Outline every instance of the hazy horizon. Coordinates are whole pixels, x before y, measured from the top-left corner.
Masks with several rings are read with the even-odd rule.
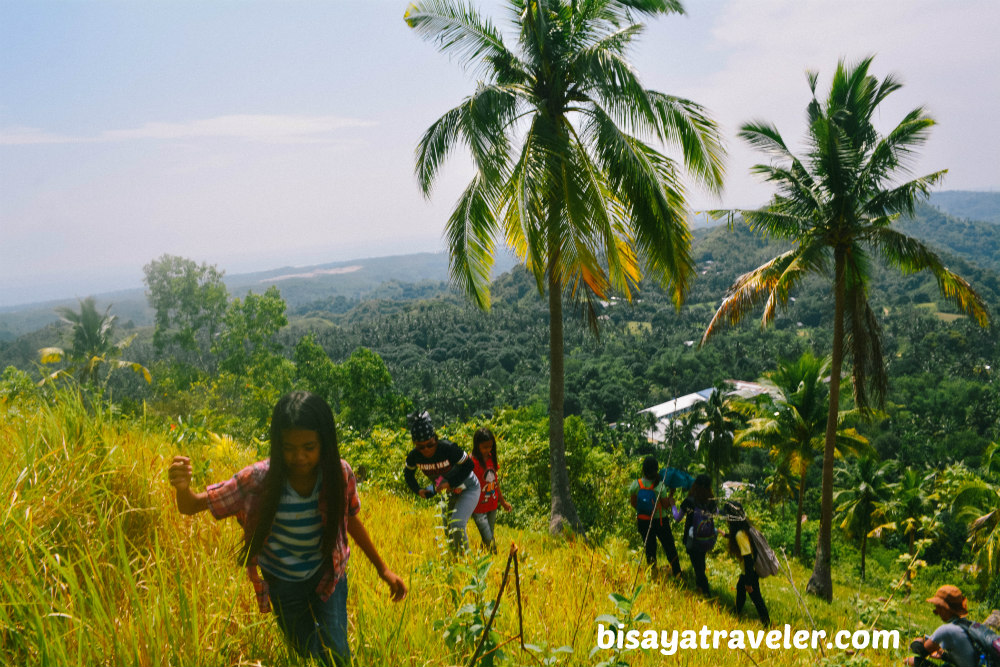
[[[420,195],[413,174],[413,150],[423,130],[474,89],[473,76],[420,38],[403,23],[406,1],[194,3],[69,3],[40,0],[7,0],[1,4],[0,109],[0,307],[141,287],[143,265],[167,252],[239,273],[417,252],[441,252],[443,224],[468,177],[468,160],[457,152],[428,202]],[[911,108],[924,105],[938,122],[912,166],[916,175],[949,168],[942,190],[996,191],[1000,181],[995,162],[1000,136],[982,132],[1000,101],[1000,80],[992,43],[1000,27],[1000,3],[982,0],[951,4],[919,0],[903,3],[704,0],[686,3],[687,15],[651,19],[630,58],[647,87],[696,100],[720,123],[729,151],[726,193],[720,201],[694,189],[688,193],[693,209],[760,205],[771,191],[749,175],[749,166],[762,159],[736,140],[738,124],[755,119],[771,120],[790,141],[804,134],[803,115],[809,96],[804,71],[818,70],[821,92],[840,58],[855,61],[873,53],[875,75],[897,74],[905,86],[885,103],[880,121],[893,125]],[[492,0],[473,3],[503,28],[505,18]]]

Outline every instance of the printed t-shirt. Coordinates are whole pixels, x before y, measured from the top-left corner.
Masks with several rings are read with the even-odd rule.
[[[481,490],[479,502],[473,513],[485,513],[497,510],[499,502],[499,489],[497,472],[497,468],[492,458],[486,459],[486,464],[485,468],[475,456],[471,456],[476,476],[479,481]]]
[[[437,486],[438,480],[442,478],[449,483],[452,488],[464,488],[465,481],[474,469],[470,456],[455,444],[447,439],[439,438],[433,456],[426,457],[416,449],[411,450],[405,461],[404,472],[404,478],[409,488],[415,493],[419,493],[420,487],[416,479],[416,471],[420,470]]]

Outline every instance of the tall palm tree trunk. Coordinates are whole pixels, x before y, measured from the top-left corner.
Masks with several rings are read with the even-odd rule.
[[[807,469],[804,469],[801,475],[798,492],[796,522],[796,529],[793,556],[798,557],[801,553],[801,541],[802,521],[804,501],[804,494],[806,485]]]
[[[838,247],[835,251],[835,281],[834,285],[835,313],[831,369],[828,418],[826,427],[822,479],[820,527],[814,568],[807,586],[807,592],[832,602],[832,559],[833,481],[835,442],[838,419],[840,385],[843,360],[844,330],[844,318],[846,294],[845,269],[846,265],[845,250]]]
[[[564,425],[564,351],[561,282],[550,264],[548,279],[550,323],[550,394],[549,417],[550,485],[551,501],[549,531],[553,534],[561,533],[567,527],[580,532],[582,527],[571,494],[565,452]]]
[[[867,536],[867,531],[862,535],[861,556],[861,566],[860,577],[863,582],[865,580],[866,568],[866,554],[868,537]]]

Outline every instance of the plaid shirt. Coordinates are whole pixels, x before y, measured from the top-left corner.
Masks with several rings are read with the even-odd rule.
[[[207,487],[207,494],[210,512],[217,519],[235,516],[244,530],[244,539],[248,540],[256,528],[256,521],[262,496],[264,478],[269,468],[269,460],[264,460],[242,469],[230,479]],[[346,483],[346,511],[337,542],[332,555],[332,567],[326,570],[317,587],[317,592],[324,602],[333,592],[337,583],[345,573],[350,553],[347,537],[347,517],[356,515],[360,510],[360,502],[356,488],[356,480],[352,469],[346,460],[340,459]],[[260,612],[267,613],[271,609],[267,582],[260,576],[256,556],[247,561],[247,574],[254,588]],[[324,527],[327,519],[324,493],[325,487],[320,488],[319,509]]]

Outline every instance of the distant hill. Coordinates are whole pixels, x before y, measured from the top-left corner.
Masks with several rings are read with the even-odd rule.
[[[961,218],[942,212],[940,208],[926,204],[919,204],[913,217],[899,220],[896,226],[907,234],[922,240],[945,254],[956,255],[978,267],[1000,273],[1000,225],[969,218]],[[1000,206],[1000,195],[996,200]],[[1000,217],[1000,208],[996,213]]]
[[[226,275],[225,282],[232,295],[242,296],[250,291],[261,292],[276,284],[291,311],[328,310],[330,304],[339,297],[349,300],[426,298],[447,289],[448,255],[443,252],[360,259],[303,267],[284,267],[252,273]],[[1000,193],[947,191],[933,194],[929,204],[919,204],[913,218],[902,219],[896,224],[902,231],[924,241],[946,255],[955,255],[981,268],[1000,273]],[[54,309],[59,306],[77,307],[75,298],[9,307],[0,307],[0,341],[10,341],[26,333],[36,331],[57,320]],[[151,325],[153,317],[142,288],[94,295],[102,309],[111,303],[122,324],[130,322],[136,326]],[[691,220],[692,227],[703,234],[719,224],[701,214]],[[498,257],[493,276],[509,271],[515,264],[513,256],[503,253]],[[731,254],[733,248],[717,248],[717,253]],[[750,245],[739,252],[752,254]]]
[[[951,217],[991,223],[1000,225],[1000,192],[945,191],[932,194],[930,198],[930,203]]]
[[[224,279],[231,295],[241,297],[251,291],[261,293],[273,284],[277,286],[290,309],[306,306],[313,302],[328,301],[337,297],[358,300],[405,295],[406,291],[398,285],[426,285],[420,295],[427,296],[427,290],[447,291],[449,254],[440,252],[361,259],[303,267],[286,267],[251,273],[226,275]],[[38,330],[57,320],[55,309],[60,306],[78,307],[75,299],[64,299],[17,306],[0,308],[0,341],[14,339],[23,334]],[[152,325],[153,313],[148,304],[144,289],[132,289],[94,295],[101,309],[113,304],[112,311],[122,324],[130,322],[137,326]],[[494,268],[494,276],[509,270],[514,264],[514,257],[501,252]]]

